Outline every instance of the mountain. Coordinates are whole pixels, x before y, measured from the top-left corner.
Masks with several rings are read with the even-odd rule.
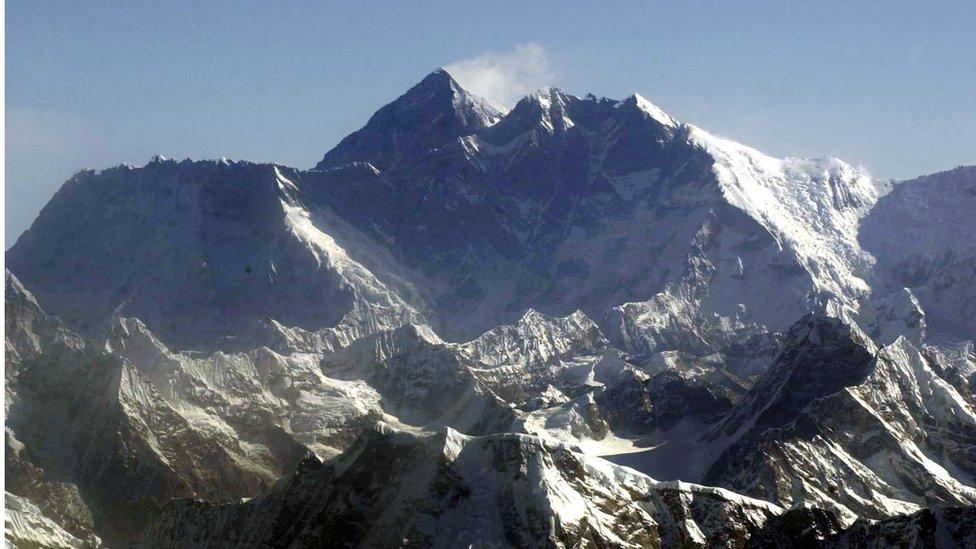
[[[781,509],[766,502],[745,498],[723,490],[680,483],[657,483],[649,477],[526,435],[508,434],[471,438],[450,429],[424,437],[380,425],[365,434],[347,454],[327,464],[310,455],[270,495],[238,504],[218,506],[191,500],[173,501],[143,537],[149,545],[163,547],[246,545],[320,546],[325,545],[385,546],[612,546],[617,547],[686,546],[738,546]]]
[[[847,522],[859,517],[876,519],[918,510],[919,506],[976,504],[976,462],[972,452],[976,438],[976,406],[940,375],[925,355],[904,337],[879,350],[859,329],[835,318],[808,317],[792,328],[778,358],[729,414],[716,426],[713,435],[731,437],[734,441],[706,473],[704,480],[787,506],[816,505],[833,509]]]
[[[133,536],[158,505],[174,497],[195,495],[216,498],[267,488],[307,449],[282,434],[264,433],[266,452],[260,452],[245,431],[230,438],[225,432],[235,433],[225,425],[211,425],[188,409],[188,399],[175,399],[165,393],[179,389],[179,377],[169,376],[170,383],[154,383],[152,369],[162,370],[173,365],[148,360],[137,365],[109,348],[87,342],[40,309],[33,297],[8,272],[6,309],[7,313],[6,412],[7,445],[16,451],[7,453],[8,491],[31,500],[50,518],[61,518],[66,529],[79,536],[92,530],[105,533],[106,541],[113,542]],[[222,404],[210,393],[209,407]],[[60,480],[60,486],[52,486],[47,477]],[[24,477],[23,469],[32,474],[33,482]],[[64,501],[72,501],[66,510]]]
[[[500,114],[439,69],[381,110],[309,170],[240,161],[153,160],[144,166],[80,171],[65,184],[6,255],[6,468],[11,542],[62,545],[364,544],[441,546],[468,543],[636,546],[820,544],[878,538],[861,520],[889,521],[898,536],[956,528],[970,519],[946,508],[976,504],[976,357],[973,353],[973,248],[968,238],[976,171],[969,167],[902,182],[877,181],[839,159],[778,159],[681,122],[637,94],[619,101],[543,88]]]
[[[874,523],[860,520],[845,530],[830,512],[807,507],[788,511],[765,501],[743,497],[726,490],[679,482],[659,482],[641,474],[530,436],[510,434],[471,438],[449,429],[437,434],[420,435],[378,424],[341,457],[325,464],[310,454],[268,496],[221,506],[198,500],[173,500],[142,536],[143,543],[156,547],[375,545],[390,546],[497,546],[730,547],[863,547],[874,546],[961,547],[973,542],[974,508],[937,508]]]
[[[940,507],[879,521],[860,520],[846,530],[839,527],[829,512],[815,508],[803,508],[793,509],[768,520],[761,531],[751,537],[745,546],[751,548],[813,547],[841,548],[884,547],[922,547],[936,549],[948,549],[971,546],[976,540],[973,536],[973,521],[976,516],[976,507]]]
[[[136,316],[176,348],[253,348],[278,322],[294,330],[314,331],[327,327],[326,344],[347,340],[376,326],[403,324],[399,317],[417,318],[416,311],[316,227],[298,201],[284,171],[274,166],[244,163],[156,160],[142,168],[119,167],[99,172],[80,172],[59,191],[31,227],[7,254],[7,264],[31,289],[47,309],[84,334],[104,337],[115,316]]]
[[[316,168],[324,170],[358,162],[367,163],[384,171],[402,161],[411,161],[414,156],[422,155],[443,143],[472,134],[493,124],[501,118],[501,114],[482,100],[466,91],[442,68],[429,75],[392,103],[382,108],[370,118],[365,127],[345,138],[320,161]]]
[[[830,540],[830,546],[837,547],[905,546],[914,547],[928,547],[946,549],[957,547],[967,547],[976,544],[974,524],[976,520],[976,507],[966,508],[940,508],[920,511],[911,515],[893,518],[877,522],[859,521],[847,531]]]
[[[45,517],[39,508],[28,500],[9,493],[5,493],[5,541],[12,547],[70,547],[74,548],[91,547],[98,547],[101,541],[96,537],[81,539],[76,537],[55,522]]]
[[[622,101],[574,96],[551,88],[525,98],[495,124],[497,115],[439,70],[385,108],[327,155],[315,170],[303,171],[248,163],[155,161],[143,167],[80,173],[62,189],[7,254],[8,265],[49,310],[86,335],[102,334],[115,314],[137,317],[176,349],[246,349],[281,337],[280,332],[330,332],[311,338],[327,349],[369,332],[412,323],[427,323],[450,340],[469,340],[494,326],[515,322],[527,308],[562,317],[579,309],[606,326],[609,336],[638,348],[667,346],[620,333],[620,323],[641,323],[648,300],[663,292],[687,303],[673,324],[680,333],[700,318],[718,318],[694,353],[724,351],[726,342],[747,333],[783,330],[811,307],[853,308],[868,289],[862,278],[869,262],[854,239],[857,220],[878,199],[878,185],[839,160],[777,160],[676,121],[638,95]],[[759,291],[770,284],[782,288],[776,295]],[[629,302],[637,303],[617,313],[612,309]]]
[[[976,310],[976,294],[972,292],[976,261],[976,245],[970,237],[976,229],[972,213],[976,207],[976,166],[967,166],[898,183],[888,195],[881,199],[864,220],[859,236],[860,243],[878,260],[872,282],[881,296],[903,287],[912,288],[919,297],[934,335],[952,339],[971,338],[976,331],[972,313]]]

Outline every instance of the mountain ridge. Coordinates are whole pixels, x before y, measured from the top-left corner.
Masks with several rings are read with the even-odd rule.
[[[865,263],[852,251],[830,256],[821,250],[843,249],[859,210],[876,199],[849,166],[829,160],[827,166],[777,162],[745,147],[736,148],[676,121],[635,95],[624,101],[577,97],[551,90],[548,95],[529,96],[491,126],[477,116],[474,125],[434,132],[432,139],[406,142],[398,153],[396,139],[384,145],[384,155],[408,155],[411,167],[370,160],[370,151],[338,155],[328,170],[299,171],[275,168],[274,180],[287,171],[288,191],[277,181],[262,184],[301,206],[310,221],[326,208],[377,248],[387,248],[392,258],[379,269],[409,277],[406,301],[416,303],[416,291],[423,297],[426,320],[455,340],[469,339],[498,324],[513,322],[527,308],[562,316],[580,307],[597,320],[613,306],[647,298],[685,281],[676,270],[685,268],[687,246],[709,215],[718,215],[717,224],[768,236],[774,249],[736,265],[785,263],[798,270],[779,269],[793,284],[792,296],[777,303],[754,303],[760,322],[781,330],[811,307],[835,306],[851,311],[866,292],[857,272]],[[270,206],[266,213],[248,212],[243,202],[213,201],[178,208],[201,208],[199,227],[187,226],[181,238],[193,240],[209,235],[211,217],[219,219],[224,209],[263,231],[294,232],[277,221],[275,199],[235,189],[241,200]],[[425,90],[433,87],[438,109],[448,99],[470,106],[478,103],[445,73],[436,72],[379,112],[394,111],[428,99]],[[48,295],[56,281],[36,278],[31,239],[22,238],[7,255],[12,267],[60,315],[59,299]],[[743,301],[742,272],[714,284],[701,277],[691,283],[714,286],[701,306],[730,317]],[[122,177],[130,179],[147,176],[166,165],[187,172],[211,170],[233,172],[257,182],[272,179],[264,167],[244,163],[180,164],[155,162]],[[263,304],[249,322],[270,317],[290,328],[334,327],[343,316],[335,306],[325,318],[285,318],[289,314]],[[827,219],[812,218],[799,224],[785,221],[812,202],[821,210],[851,209],[850,213]],[[764,184],[742,187],[743,180],[756,180],[756,172],[735,173],[741,157],[770,165],[759,176],[772,178]],[[670,233],[679,247],[648,253],[645,245]],[[656,280],[636,279],[632,271],[647,269],[670,274]],[[790,187],[806,188],[805,195],[769,195],[770,190]],[[628,253],[641,262],[624,270],[611,267]],[[133,306],[150,297],[125,296],[135,280],[117,290]],[[385,115],[370,120],[362,131],[382,130]],[[743,220],[725,219],[728,205],[747,214]],[[612,292],[590,290],[613,282],[620,288]],[[263,262],[270,252],[244,251]],[[578,254],[581,246],[595,246],[592,256]],[[811,241],[830,238],[831,246],[812,246]],[[216,296],[216,303],[231,307],[230,297]],[[105,316],[88,308],[73,315]],[[326,300],[342,303],[344,290]],[[153,326],[152,313],[136,313]],[[270,260],[277,267],[298,259]],[[854,184],[854,195],[836,192]],[[778,202],[790,206],[786,212],[771,206]],[[44,237],[71,240],[74,234]],[[56,196],[52,204],[75,199]],[[176,274],[175,284],[191,274]],[[720,274],[728,269],[711,262]],[[58,214],[42,212],[41,220]],[[636,233],[635,223],[648,226]],[[188,192],[175,186],[172,193]]]
[[[310,516],[347,498],[370,503],[387,497],[415,529],[386,516],[371,535],[363,516],[343,526],[326,521],[335,540],[379,539],[448,545],[456,525],[467,542],[642,545],[735,545],[800,535],[826,545],[835,535],[868,536],[858,518],[890,520],[890,531],[906,535],[927,510],[976,502],[976,467],[969,451],[976,440],[976,368],[969,311],[976,253],[961,230],[940,241],[946,222],[968,227],[976,204],[976,172],[965,168],[899,183],[877,181],[839,159],[778,159],[680,122],[637,94],[620,101],[544,88],[502,114],[459,86],[446,71],[435,71],[335,146],[311,171],[243,161],[174,161],[155,156],[146,166],[80,172],[64,185],[6,255],[8,451],[8,470],[27,478],[8,497],[19,513],[7,533],[26,539],[25,523],[56,543],[134,543],[188,544],[192,539],[321,542]],[[405,507],[381,483],[387,463],[403,463],[395,478],[417,480],[418,509]],[[519,492],[536,499],[531,513],[516,516],[489,500]],[[932,510],[939,519],[964,525],[966,515]],[[295,461],[310,483],[293,493]],[[539,482],[529,491],[523,472],[531,469]],[[257,526],[235,530],[245,516]]]

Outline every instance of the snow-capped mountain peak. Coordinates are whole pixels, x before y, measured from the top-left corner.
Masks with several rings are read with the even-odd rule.
[[[861,249],[857,240],[859,221],[882,194],[879,185],[847,163],[835,158],[825,158],[814,160],[772,157],[752,148],[727,139],[719,138],[693,125],[687,125],[689,141],[705,150],[715,160],[712,167],[723,194],[730,204],[744,211],[761,224],[776,238],[780,246],[797,257],[798,261],[810,270],[818,293],[831,296],[824,302],[820,296],[814,296],[811,306],[818,308],[829,306],[831,300],[837,300],[834,306],[851,311],[856,310],[858,301],[868,293],[868,285],[863,279],[870,265],[870,256]]]
[[[653,119],[662,125],[674,128],[679,124],[674,118],[659,107],[648,100],[636,92],[623,101],[622,104],[627,105],[633,105],[645,113]]]
[[[398,98],[375,113],[363,128],[346,137],[319,162],[316,169],[326,169],[358,161],[368,162],[381,170],[387,170],[404,157],[421,155],[438,146],[492,125],[502,116],[499,112],[485,101],[464,89],[443,69],[437,69]]]

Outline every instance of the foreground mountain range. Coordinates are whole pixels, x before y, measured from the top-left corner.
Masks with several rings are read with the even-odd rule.
[[[676,120],[636,94],[622,101],[543,90],[501,114],[438,70],[380,111],[308,170],[243,162],[154,159],[144,166],[80,172],[66,183],[6,255],[6,540],[24,546],[562,546],[781,546],[785,544],[953,546],[976,542],[976,355],[976,166],[902,182],[877,181],[839,159],[776,159]]]

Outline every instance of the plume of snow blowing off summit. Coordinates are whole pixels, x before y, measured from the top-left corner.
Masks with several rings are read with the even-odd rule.
[[[472,58],[458,61],[444,68],[466,89],[482,97],[495,107],[506,111],[524,96],[552,83],[555,75],[543,46],[533,43],[518,45],[510,52],[487,52]]]

